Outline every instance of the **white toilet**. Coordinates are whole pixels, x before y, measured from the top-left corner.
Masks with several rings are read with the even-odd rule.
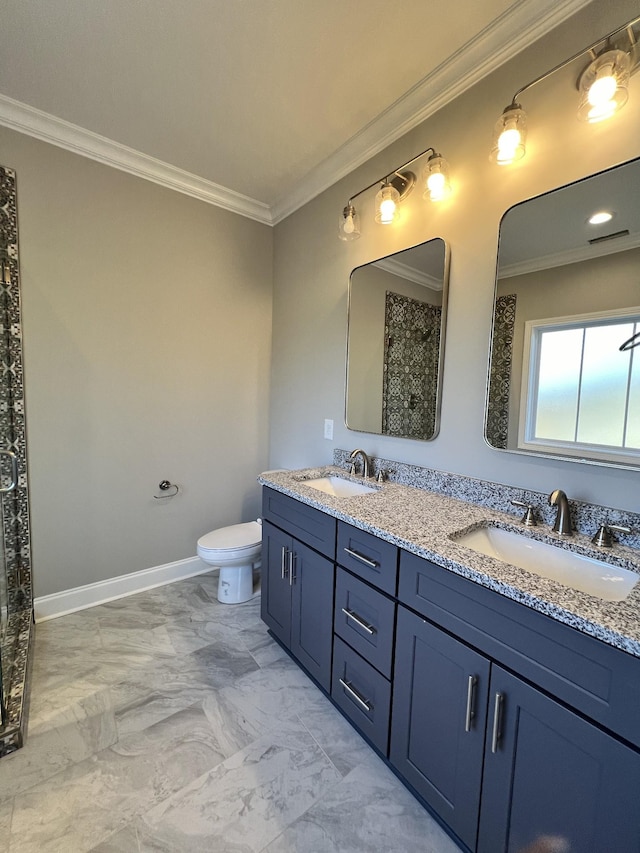
[[[253,570],[260,565],[262,528],[260,522],[254,521],[229,526],[212,531],[199,538],[197,542],[197,555],[206,563],[220,568],[217,600],[226,604],[242,603],[253,597]]]

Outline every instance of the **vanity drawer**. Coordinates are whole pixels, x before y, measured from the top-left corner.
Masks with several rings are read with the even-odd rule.
[[[338,521],[338,530],[336,560],[341,565],[373,585],[392,596],[396,595],[397,575],[398,548],[394,545],[381,539],[370,533],[358,529],[344,522]]]
[[[640,747],[640,659],[474,582],[413,554],[401,552],[398,599],[403,603],[487,655],[636,745]]]
[[[334,631],[346,642],[386,677],[390,677],[391,671],[396,603],[339,567],[336,578],[334,622]]]
[[[335,559],[336,520],[328,515],[295,499],[267,487],[263,487],[262,512],[264,518],[310,547],[331,559]]]
[[[340,639],[335,636],[332,679],[332,697],[335,702],[370,742],[386,756],[388,752],[391,688],[389,681],[385,678]]]

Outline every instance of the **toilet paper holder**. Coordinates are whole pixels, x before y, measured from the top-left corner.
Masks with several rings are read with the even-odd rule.
[[[160,500],[168,498],[175,496],[179,493],[179,489],[178,485],[172,483],[168,480],[164,479],[159,483],[158,488],[163,492],[167,492],[167,494],[157,495],[153,495],[154,499]],[[169,490],[173,490],[169,494]]]

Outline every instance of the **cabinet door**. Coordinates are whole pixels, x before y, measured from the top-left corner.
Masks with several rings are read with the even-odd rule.
[[[492,670],[478,853],[528,853],[532,850],[557,850],[590,853],[637,853],[640,848],[640,811],[637,806],[640,787],[640,755],[582,718],[495,665]]]
[[[478,821],[490,667],[488,660],[430,623],[400,606],[398,610],[390,758],[393,764],[402,775],[469,848],[475,849]]]
[[[291,630],[291,587],[289,581],[290,555],[292,551],[292,539],[268,522],[263,521],[262,528],[261,606],[261,616],[263,620],[283,644],[290,648]]]
[[[294,553],[290,577],[292,594],[291,607],[291,651],[314,679],[328,692],[330,691],[333,623],[334,563],[297,541],[293,540]]]

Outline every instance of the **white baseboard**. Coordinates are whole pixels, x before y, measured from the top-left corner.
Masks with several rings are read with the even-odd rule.
[[[193,557],[74,588],[34,599],[35,622],[42,622],[104,603],[201,574],[211,572],[213,568],[197,557]]]

